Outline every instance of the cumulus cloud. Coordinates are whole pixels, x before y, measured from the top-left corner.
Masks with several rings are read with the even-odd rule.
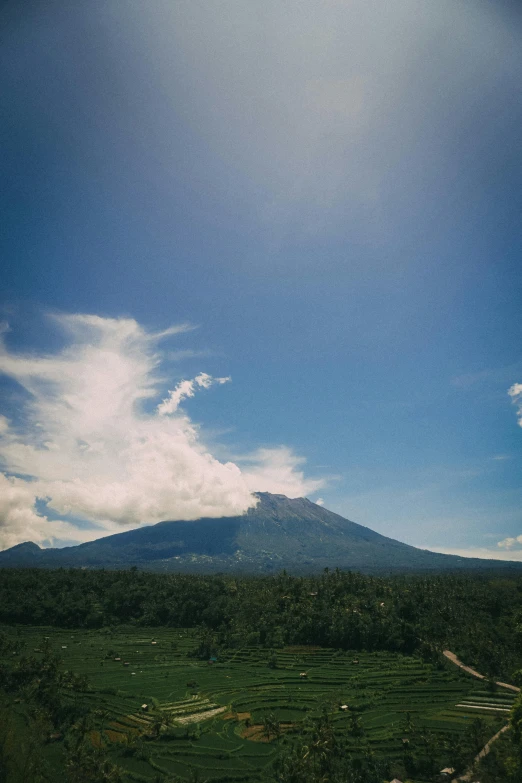
[[[510,550],[517,547],[517,545],[522,545],[522,535],[514,537],[508,537],[498,542],[497,545],[498,547],[503,549]]]
[[[169,397],[163,400],[157,409],[159,416],[168,415],[174,413],[178,408],[183,399],[194,396],[197,387],[208,388],[215,383],[222,384],[229,382],[232,378],[228,377],[214,378],[206,373],[201,373],[191,380],[183,380],[176,386],[174,390],[169,390]]]
[[[315,502],[318,506],[324,506],[325,502],[323,498],[320,497],[316,499]]]
[[[202,440],[201,431],[178,406],[197,391],[231,380],[200,373],[193,379],[179,382],[169,396],[147,413],[147,403],[159,396],[161,356],[159,341],[189,328],[185,325],[150,334],[131,318],[112,319],[89,315],[54,316],[69,337],[69,344],[61,352],[48,355],[15,354],[0,343],[0,372],[10,376],[27,391],[24,409],[16,423],[0,418],[0,462],[6,475],[2,475],[2,499],[0,503],[0,546],[5,547],[29,539],[40,543],[51,538],[93,539],[126,525],[133,526],[169,519],[191,519],[240,514],[257,502],[251,491],[264,490],[301,495],[317,489],[322,482],[305,478],[302,468],[304,460],[287,448],[265,449],[244,458],[248,468],[243,473],[238,464],[216,460]],[[80,530],[68,521],[52,521],[37,512],[36,499],[46,502],[48,515],[88,521],[95,529]]]
[[[508,394],[517,408],[518,424],[522,427],[522,383],[514,383],[508,390]],[[522,535],[511,537],[507,537],[497,543],[497,546],[502,549],[508,551],[513,550],[520,551],[522,544]],[[502,460],[504,459],[508,459],[508,455],[497,455],[494,459]]]
[[[0,472],[0,518],[2,527],[1,532],[1,541],[4,547],[13,545],[20,542],[20,530],[26,531],[28,538],[42,540],[43,523],[48,520],[44,517],[38,516],[35,511],[35,494],[28,482],[13,478],[9,478]]]
[[[512,402],[517,406],[518,424],[522,427],[522,383],[515,383],[509,388],[508,393],[512,400]]]
[[[243,475],[252,491],[267,491],[286,495],[293,498],[310,494],[325,486],[325,479],[315,479],[305,477],[302,467],[306,461],[303,457],[298,456],[289,448],[285,446],[281,446],[274,448],[260,448],[250,455],[244,456],[240,461],[243,466]]]
[[[53,544],[64,539],[74,542],[94,539],[100,535],[100,527],[94,527],[90,530],[80,531],[73,525],[66,521],[58,520],[49,520],[46,515],[41,515],[36,512],[36,505],[37,495],[36,486],[31,482],[14,477],[9,477],[0,472],[0,547],[4,548],[16,545],[24,540],[41,543],[45,542]]]

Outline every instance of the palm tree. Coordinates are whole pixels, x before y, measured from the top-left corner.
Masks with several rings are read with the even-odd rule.
[[[267,738],[268,741],[270,741],[270,737],[273,736],[280,737],[280,725],[273,714],[272,712],[268,715],[264,716],[262,720],[264,732],[264,734]]]

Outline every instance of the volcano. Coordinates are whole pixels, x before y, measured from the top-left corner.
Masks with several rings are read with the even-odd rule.
[[[522,563],[471,558],[435,553],[399,542],[349,520],[304,498],[291,499],[283,495],[257,492],[257,505],[238,517],[204,518],[193,521],[166,521],[98,539],[84,544],[57,549],[42,549],[32,542],[26,542],[0,552],[0,567],[56,567],[124,569],[134,566],[155,572],[271,574],[284,569],[293,574],[318,572],[325,568],[362,571],[368,573],[501,569],[522,570]]]

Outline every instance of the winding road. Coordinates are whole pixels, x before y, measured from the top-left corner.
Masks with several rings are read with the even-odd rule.
[[[471,766],[464,774],[452,779],[451,783],[468,783],[472,778],[474,773],[473,771],[476,764],[489,753],[492,745],[501,735],[509,729],[509,724],[507,724],[491,738],[482,749],[475,757]],[[463,664],[455,654],[449,650],[444,650],[443,655],[451,662],[463,670],[475,677],[482,680],[488,679],[483,675],[472,668]],[[521,689],[513,685],[497,681],[496,685],[510,690],[519,693]]]
[[[483,675],[472,668],[467,666],[460,661],[456,655],[456,654],[448,650],[444,650],[443,655],[453,663],[476,678],[483,680],[488,679]],[[519,693],[521,689],[519,687],[509,684],[503,682],[497,681],[496,685],[513,691]]]

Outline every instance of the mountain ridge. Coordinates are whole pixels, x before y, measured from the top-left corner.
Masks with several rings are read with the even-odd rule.
[[[369,572],[454,570],[469,569],[521,569],[522,564],[509,561],[486,560],[436,553],[414,547],[387,537],[343,517],[304,498],[291,499],[283,495],[257,492],[258,504],[240,516],[163,522],[114,534],[89,542],[59,549],[41,549],[32,542],[25,542],[0,552],[0,567],[65,567],[121,569],[135,566],[151,571],[208,573],[227,572],[261,574],[286,570],[292,573],[309,573],[329,567]]]

